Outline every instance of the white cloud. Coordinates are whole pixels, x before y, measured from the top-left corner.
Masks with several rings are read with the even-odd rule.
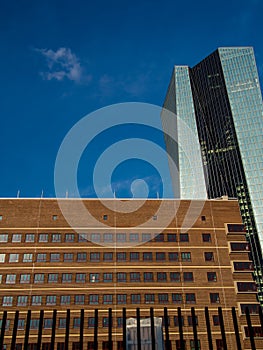
[[[88,82],[92,79],[91,75],[85,75],[83,69],[77,56],[72,52],[70,48],[61,47],[55,51],[48,49],[35,49],[35,51],[40,53],[45,58],[48,67],[48,71],[40,72],[41,76],[46,80],[50,80],[54,79],[60,81],[64,79],[68,79],[74,81],[78,83],[83,82]]]

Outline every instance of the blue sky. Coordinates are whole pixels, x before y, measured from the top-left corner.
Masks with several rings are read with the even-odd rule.
[[[161,106],[163,102],[173,66],[178,63],[193,66],[219,46],[253,46],[262,84],[263,66],[262,22],[263,4],[261,0],[239,1],[223,0],[219,2],[207,1],[144,1],[76,1],[0,0],[0,33],[1,37],[0,54],[0,106],[1,126],[0,131],[1,165],[0,197],[16,197],[18,189],[22,197],[39,197],[43,189],[45,198],[54,196],[54,166],[58,150],[63,139],[69,130],[85,115],[108,105],[132,101],[149,103]],[[132,161],[128,167],[126,162],[118,167],[114,173],[116,184],[128,184],[128,188],[122,188],[119,194],[129,198],[131,180],[141,177],[147,179],[156,172],[149,166]],[[89,158],[81,168],[80,187],[87,189],[91,180],[84,175],[88,170]],[[92,191],[88,193],[84,191],[85,196],[94,196]],[[151,184],[156,186],[154,177]]]

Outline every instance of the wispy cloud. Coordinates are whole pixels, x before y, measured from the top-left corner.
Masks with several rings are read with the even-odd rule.
[[[51,49],[35,49],[35,51],[41,54],[46,60],[48,70],[40,73],[43,79],[50,80],[54,79],[58,81],[63,81],[61,80],[67,79],[79,83],[87,83],[91,81],[92,77],[91,75],[86,75],[82,66],[81,66],[79,58],[72,52],[70,48],[61,47],[55,51]]]

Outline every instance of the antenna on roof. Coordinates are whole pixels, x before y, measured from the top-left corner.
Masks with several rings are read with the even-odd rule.
[[[21,197],[20,196],[20,190],[18,190],[17,193],[17,198]]]
[[[66,190],[66,198],[68,198],[68,190]]]
[[[42,198],[43,198],[44,192],[42,188],[41,197]]]

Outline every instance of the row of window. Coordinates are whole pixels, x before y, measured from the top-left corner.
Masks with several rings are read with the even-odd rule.
[[[106,283],[109,282],[142,282],[140,281],[149,282],[182,282],[180,281],[189,282],[194,282],[194,276],[193,272],[170,272],[168,273],[163,271],[154,273],[152,272],[132,272],[128,273],[124,272],[112,273],[105,273],[101,274],[97,273],[78,273],[74,274],[70,273],[64,273],[60,274],[56,273],[48,273],[50,274],[38,273],[34,274],[33,283],[74,283],[72,282],[80,283],[84,283],[88,282],[93,283],[100,282],[101,280]],[[7,284],[11,284],[22,283],[20,284],[32,283],[31,276],[30,274],[22,274],[18,275],[14,274],[6,274],[3,279],[3,275],[0,275],[0,283],[4,282]],[[207,272],[207,281],[212,282],[217,282],[217,277],[216,272]]]
[[[47,295],[45,299],[41,296],[31,296],[31,305],[43,305],[45,300],[45,305],[57,305],[60,300],[60,305],[70,305],[74,297],[74,304],[78,305],[82,305],[85,303],[91,305],[98,305],[99,303],[106,304],[113,304],[116,297],[116,304],[127,304],[129,297],[131,304],[139,304],[143,302],[146,304],[153,303],[166,304],[172,301],[173,303],[180,304],[184,302],[187,304],[196,304],[196,297],[195,293],[185,293],[184,295],[181,293],[173,293],[170,295],[167,293],[161,293],[157,294],[149,293],[142,296],[139,294],[131,294],[130,297],[127,294],[105,294],[100,297],[98,294],[91,294],[87,296],[83,295],[74,295],[76,296],[66,295],[59,296],[53,295]],[[30,297],[24,295],[15,297],[13,296],[2,296],[2,306],[28,306]],[[219,293],[209,293],[210,303],[220,303]],[[84,300],[86,296],[88,300]]]
[[[68,233],[64,234],[56,233],[41,233],[37,235],[33,233],[21,234],[22,233],[11,234],[5,233],[0,235],[0,243],[5,243],[9,242],[18,243],[24,242],[29,243],[34,243],[38,239],[38,243],[46,243],[50,242],[54,243],[67,242],[65,243],[83,242],[87,242],[89,241],[97,243],[105,243],[118,242],[122,243],[129,242],[146,242],[150,241],[155,242],[177,242],[178,239],[180,243],[181,242],[189,242],[189,233],[182,233],[178,234],[172,233],[159,234],[155,235],[150,233],[132,233],[128,234],[124,233],[106,233],[102,234],[98,233],[84,233],[80,234]],[[201,237],[203,242],[211,242],[211,233],[203,233]]]
[[[127,261],[129,256],[129,261],[166,261],[168,256],[168,261],[174,261],[191,262],[191,252],[181,252],[180,254],[177,252],[171,252],[167,253],[163,252],[155,252],[157,253],[149,252],[130,252],[129,254],[125,252],[117,252],[116,255],[112,252],[106,252],[102,253],[98,252],[91,252],[87,254],[86,252],[79,252],[77,253],[39,253],[35,254],[31,253],[23,253],[25,254],[13,253],[8,254],[2,253],[0,255],[0,263],[4,263],[6,262],[13,263],[24,262],[22,263],[41,262],[39,263],[48,262],[61,262],[63,259],[63,262],[84,262],[88,261],[88,257],[90,262],[98,262],[103,261],[107,262],[122,261]],[[204,252],[204,261],[214,261],[214,252]]]

